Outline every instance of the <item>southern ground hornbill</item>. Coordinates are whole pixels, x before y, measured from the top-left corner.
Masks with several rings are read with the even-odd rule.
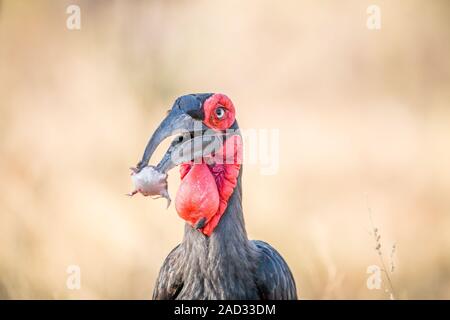
[[[177,135],[159,164],[154,168],[163,174],[179,164],[182,180],[175,201],[176,211],[186,222],[184,237],[181,243],[170,252],[161,269],[153,293],[153,299],[297,299],[295,283],[289,267],[277,251],[267,243],[248,239],[243,218],[241,176],[242,178],[242,144],[233,104],[229,98],[222,94],[192,94],[179,97],[166,117],[155,131],[147,145],[142,159],[134,170],[134,174],[139,174],[147,165],[154,151],[161,142],[170,136]],[[209,149],[205,142],[210,142]]]

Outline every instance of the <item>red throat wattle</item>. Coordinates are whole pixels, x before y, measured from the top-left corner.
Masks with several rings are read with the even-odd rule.
[[[175,207],[180,217],[193,226],[201,219],[205,218],[205,226],[199,230],[205,235],[210,236],[219,223],[221,218],[227,207],[228,201],[236,186],[242,161],[242,144],[241,137],[237,135],[231,135],[225,142],[221,149],[210,158],[208,162],[213,164],[199,163],[200,164],[189,163],[181,164],[180,171],[182,181],[177,193],[175,201]]]

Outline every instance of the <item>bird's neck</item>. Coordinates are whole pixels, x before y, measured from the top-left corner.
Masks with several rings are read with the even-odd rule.
[[[191,243],[204,242],[209,245],[210,243],[221,242],[228,244],[247,245],[248,239],[243,215],[242,204],[242,192],[241,183],[242,169],[241,169],[238,177],[238,181],[228,201],[227,206],[217,226],[209,237],[198,230],[197,230],[190,224],[186,224],[183,242],[186,243]]]
[[[248,240],[242,211],[242,204],[241,175],[239,175],[239,181],[232,195],[229,200],[227,208],[218,225],[210,236],[206,235],[192,227],[190,224],[186,224],[184,238],[181,245],[184,263],[183,278],[186,293],[191,291],[200,299],[229,299],[238,297],[243,299],[256,298],[256,291],[248,289],[254,281],[257,253],[251,241]],[[253,295],[244,295],[250,290]]]
[[[208,268],[208,266],[218,266],[218,269],[222,269],[222,273],[227,269],[226,273],[236,271],[229,269],[238,268],[245,268],[246,264],[250,265],[254,257],[254,253],[251,244],[248,239],[243,215],[242,204],[241,171],[238,178],[238,182],[230,198],[226,209],[218,225],[210,236],[206,235],[192,227],[190,224],[186,224],[184,238],[182,244],[187,254],[185,258],[189,261],[190,267],[198,267],[204,272],[203,267]]]

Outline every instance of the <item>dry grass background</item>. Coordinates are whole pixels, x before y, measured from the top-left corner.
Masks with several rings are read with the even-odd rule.
[[[225,92],[235,101],[241,128],[280,128],[280,171],[274,176],[261,176],[258,165],[244,167],[244,207],[249,236],[271,242],[287,259],[297,280],[300,298],[388,298],[384,291],[366,289],[366,267],[379,263],[369,223],[366,193],[385,249],[397,242],[396,269],[392,279],[399,298],[450,298],[450,108],[450,4],[446,1],[376,1],[382,11],[382,30],[370,32],[366,27],[366,9],[373,1],[286,1],[282,5],[274,1],[12,1],[0,1],[0,298],[150,298],[155,278],[165,256],[181,240],[183,225],[172,207],[166,212],[165,201],[124,197],[131,188],[128,167],[138,162],[149,135],[177,96],[193,92]],[[65,26],[67,4],[78,3],[82,11],[82,30],[69,32]],[[78,292],[66,289],[66,267],[72,263],[81,266],[82,288]],[[175,170],[169,179],[171,195],[175,194],[179,178]]]

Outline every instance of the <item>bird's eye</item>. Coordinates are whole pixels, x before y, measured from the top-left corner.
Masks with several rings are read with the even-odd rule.
[[[223,117],[225,114],[225,109],[223,107],[219,107],[215,109],[215,112],[218,119],[224,118]]]

